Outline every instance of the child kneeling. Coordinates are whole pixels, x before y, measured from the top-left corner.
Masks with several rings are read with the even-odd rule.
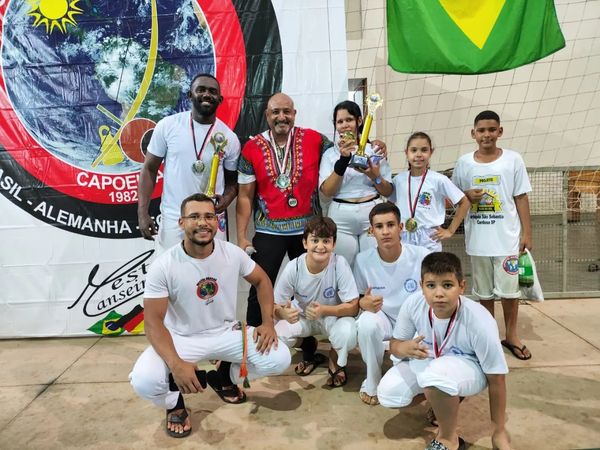
[[[438,435],[426,449],[438,450],[464,448],[466,443],[457,435],[457,421],[460,398],[476,395],[488,386],[491,417],[493,425],[492,443],[494,448],[503,449],[511,448],[505,427],[506,398],[505,375],[508,371],[500,340],[496,322],[483,306],[463,296],[465,283],[459,258],[452,253],[439,252],[430,254],[423,259],[421,273],[422,291],[409,297],[401,307],[390,344],[390,350],[393,355],[402,360],[387,372],[379,384],[377,394],[381,405],[392,408],[409,406],[423,401],[423,395],[429,401],[439,425]]]
[[[297,374],[303,376],[308,375],[327,358],[316,353],[317,345],[314,335],[326,335],[332,344],[329,356],[329,376],[327,384],[332,387],[339,387],[345,385],[347,381],[346,367],[348,352],[357,346],[357,331],[354,317],[358,312],[358,293],[351,269],[345,258],[334,254],[337,228],[334,222],[326,217],[316,217],[307,223],[303,236],[303,245],[307,252],[289,262],[277,281],[274,292],[276,305],[274,311],[275,318],[280,319],[275,328],[280,339],[290,347],[300,347],[303,352],[302,361],[294,368]]]

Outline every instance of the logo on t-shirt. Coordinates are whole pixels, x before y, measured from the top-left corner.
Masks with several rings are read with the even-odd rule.
[[[497,192],[491,189],[484,189],[483,195],[479,203],[473,204],[471,208],[472,212],[488,212],[486,213],[501,212],[502,210],[502,203]]]
[[[412,279],[407,279],[404,283],[404,287],[406,291],[410,293],[415,292],[418,286],[418,284],[416,280]]]
[[[206,301],[206,304],[210,304],[214,301],[213,298],[218,292],[219,288],[218,283],[216,279],[211,277],[201,279],[197,284],[196,292],[198,297],[202,300]]]
[[[427,192],[422,192],[424,193],[421,193],[418,200],[420,205],[425,206],[429,206],[431,203],[432,197],[431,193]]]
[[[503,262],[503,268],[505,272],[511,275],[517,275],[518,273],[518,258],[516,255],[512,255],[505,258]]]
[[[335,289],[332,287],[328,287],[328,288],[324,290],[323,295],[324,297],[329,299],[334,297],[335,295]]]

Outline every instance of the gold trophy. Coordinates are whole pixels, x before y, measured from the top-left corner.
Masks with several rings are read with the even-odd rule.
[[[368,114],[364,126],[357,151],[353,155],[349,164],[349,167],[366,170],[369,166],[368,156],[366,155],[365,150],[374,115],[376,109],[380,107],[383,101],[379,93],[374,93],[369,95],[367,99]]]
[[[208,184],[205,193],[208,197],[215,198],[215,189],[218,170],[220,162],[224,155],[225,149],[228,143],[227,140],[222,132],[217,132],[210,137],[210,142],[214,149],[214,153],[211,162],[211,167]]]

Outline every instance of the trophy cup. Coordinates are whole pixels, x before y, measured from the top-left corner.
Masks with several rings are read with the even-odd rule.
[[[353,155],[349,164],[349,167],[366,170],[369,166],[368,157],[365,152],[367,142],[375,111],[379,107],[382,105],[382,99],[379,93],[373,93],[367,98],[368,114],[364,126],[357,151]]]
[[[215,189],[218,169],[220,164],[220,161],[224,155],[224,150],[228,143],[227,140],[222,132],[218,132],[210,137],[210,142],[214,149],[214,153],[211,162],[211,166],[208,184],[205,193],[209,197],[214,198],[215,194]]]

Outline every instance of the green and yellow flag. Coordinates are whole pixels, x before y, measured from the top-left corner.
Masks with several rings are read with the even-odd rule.
[[[540,59],[564,47],[566,43],[561,32],[552,0],[387,0],[388,54],[388,63],[395,71],[413,73],[443,73],[470,74],[495,72],[514,68]]]

